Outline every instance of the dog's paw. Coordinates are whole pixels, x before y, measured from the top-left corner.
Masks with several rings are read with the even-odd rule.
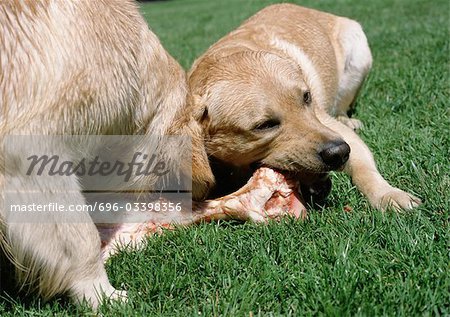
[[[113,302],[122,302],[124,303],[128,301],[127,291],[117,290],[113,288],[111,289],[106,292],[102,290],[103,291],[97,291],[93,294],[84,297],[83,300],[84,300],[95,310],[102,304],[107,304]]]
[[[391,208],[398,211],[405,210],[410,210],[417,207],[421,204],[421,200],[418,198],[412,195],[397,188],[392,188],[387,192],[383,195],[376,206],[379,210],[385,211]]]
[[[103,303],[106,303],[112,301],[118,301],[127,302],[127,295],[126,291],[117,290],[112,286],[110,284],[108,280],[103,278],[96,280],[92,280],[78,281],[74,286],[71,291],[71,296],[76,302],[80,303],[85,302],[95,310]]]
[[[339,121],[355,131],[362,129],[363,125],[363,124],[360,120],[352,118],[348,118],[347,116],[338,116],[337,118]]]

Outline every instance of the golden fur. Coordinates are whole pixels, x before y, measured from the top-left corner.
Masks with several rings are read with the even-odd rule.
[[[362,84],[371,67],[372,57],[366,38],[359,24],[349,19],[290,4],[280,4],[267,7],[250,18],[239,27],[221,39],[196,60],[190,72],[188,79],[196,112],[204,113],[200,121],[205,130],[208,155],[225,166],[236,166],[244,170],[253,164],[260,164],[299,174],[300,181],[311,187],[315,182],[322,181],[326,172],[343,168],[352,178],[354,183],[376,208],[385,209],[390,206],[407,209],[417,206],[420,201],[415,197],[388,184],[379,173],[370,151],[354,131],[361,126],[360,122],[347,116]],[[340,151],[339,161],[331,166],[322,159],[325,148],[339,144],[331,150]],[[348,158],[348,146],[352,149]]]
[[[185,74],[181,67],[164,49],[157,38],[149,29],[132,1],[118,0],[85,0],[69,1],[47,0],[2,0],[0,4],[0,130],[2,144],[6,135],[34,135],[139,134],[160,136],[170,134],[186,135],[192,137],[193,157],[193,198],[203,198],[214,180],[204,148],[202,131],[186,104],[187,94]],[[74,223],[60,223],[57,218],[53,223],[9,223],[4,209],[0,209],[0,244],[16,268],[16,274],[19,282],[35,290],[46,299],[65,292],[77,301],[87,299],[94,307],[99,304],[101,292],[114,298],[123,295],[110,285],[100,257],[100,240],[94,224],[87,213]],[[76,204],[85,203],[80,191],[68,193],[65,199]],[[74,177],[60,185],[64,188],[79,188],[78,180]],[[163,143],[158,146],[169,158],[174,151],[183,151],[179,148],[165,148]],[[4,166],[1,167],[0,186],[5,187]],[[20,153],[1,153],[2,161]],[[59,198],[49,193],[45,200],[52,201]],[[191,165],[185,164],[184,169],[190,175]],[[153,179],[140,179],[139,181],[152,183]]]

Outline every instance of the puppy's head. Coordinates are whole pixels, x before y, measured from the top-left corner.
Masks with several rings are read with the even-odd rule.
[[[314,109],[319,106],[304,79],[301,69],[291,61],[271,53],[250,51],[237,53],[217,59],[206,59],[195,67],[189,80],[194,105],[200,121],[206,134],[206,146],[208,154],[217,160],[238,167],[251,166],[255,164],[267,166],[299,175],[300,179],[310,178],[341,168],[348,158],[350,147],[336,134],[325,126],[317,119]]]

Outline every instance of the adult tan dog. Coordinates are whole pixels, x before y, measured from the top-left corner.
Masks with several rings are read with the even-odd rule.
[[[297,174],[300,180],[311,194],[318,196],[326,195],[331,185],[326,176],[329,171],[343,169],[352,177],[353,181],[374,207],[384,210],[390,206],[400,209],[411,209],[420,203],[419,199],[389,184],[378,172],[371,152],[354,131],[360,126],[360,122],[347,116],[371,67],[372,59],[366,37],[360,25],[355,21],[291,4],[279,4],[265,8],[244,22],[239,28],[227,35],[209,48],[194,64],[189,75],[189,83],[197,113],[203,113],[201,122],[207,135],[207,151],[221,177],[216,177],[217,183],[228,168],[234,168],[233,175],[239,174],[255,165],[262,165]]]
[[[132,1],[116,0],[85,0],[69,1],[47,0],[2,0],[0,4],[0,88],[1,111],[0,128],[2,145],[7,135],[43,135],[128,134],[156,135],[177,134],[191,136],[193,146],[193,198],[204,198],[213,178],[204,147],[201,127],[190,114],[190,109],[186,107],[187,89],[185,74],[179,65],[164,49],[155,35],[151,32]],[[65,293],[77,301],[85,299],[96,308],[103,295],[114,298],[125,294],[115,290],[109,282],[100,255],[100,240],[95,226],[87,213],[83,214],[77,223],[61,223],[56,219],[45,219],[46,223],[10,223],[4,207],[4,194],[2,194],[2,208],[0,212],[0,246],[14,266],[18,281],[36,291],[45,299]],[[85,203],[77,177],[73,175],[57,186],[73,186],[79,191],[66,193],[65,200],[81,205]],[[11,150],[0,154],[2,163],[21,153]],[[62,198],[48,191],[45,198],[49,203]],[[0,186],[5,187],[5,166],[1,163]],[[183,167],[187,173],[191,173],[191,163]],[[171,151],[183,151],[171,148],[167,154],[170,158]],[[19,183],[26,183],[26,179],[15,179]],[[76,161],[77,157],[72,155],[69,159]],[[12,179],[22,177],[13,174]],[[153,182],[144,178],[139,181]]]

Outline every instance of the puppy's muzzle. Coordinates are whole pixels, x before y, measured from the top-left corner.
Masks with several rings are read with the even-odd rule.
[[[326,143],[323,147],[319,154],[323,162],[332,170],[337,170],[341,168],[345,164],[349,158],[350,152],[350,148],[348,144],[342,140],[334,140],[334,141]]]

